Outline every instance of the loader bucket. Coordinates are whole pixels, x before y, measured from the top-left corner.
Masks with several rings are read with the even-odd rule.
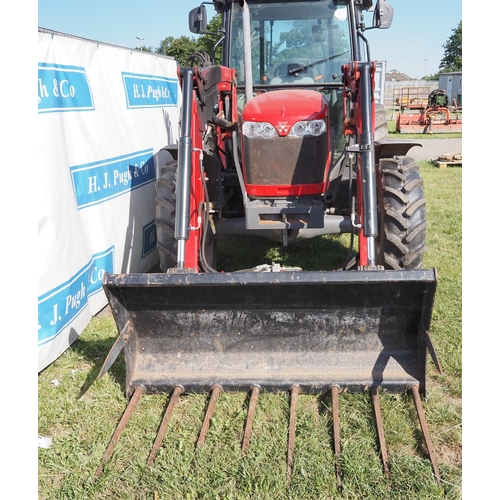
[[[437,279],[435,271],[371,271],[271,272],[258,273],[244,272],[209,274],[140,274],[106,275],[102,282],[120,334],[102,370],[104,374],[123,347],[125,356],[126,372],[126,391],[129,398],[139,386],[144,393],[172,392],[178,386],[185,392],[210,392],[215,385],[226,391],[248,391],[250,386],[270,391],[289,390],[295,385],[304,393],[323,393],[336,386],[340,391],[362,391],[374,387],[402,393],[414,385],[425,395],[426,361],[426,346]]]

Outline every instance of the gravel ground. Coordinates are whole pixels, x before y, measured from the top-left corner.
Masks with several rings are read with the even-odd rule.
[[[446,153],[455,154],[462,154],[462,138],[440,139],[433,139],[423,138],[421,141],[417,140],[416,141],[421,143],[422,147],[416,146],[410,149],[406,156],[413,157],[415,161],[430,160],[436,159],[441,155]]]

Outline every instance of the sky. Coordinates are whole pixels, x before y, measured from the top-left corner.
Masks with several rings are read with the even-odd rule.
[[[150,0],[146,2],[123,0],[38,0],[38,26],[44,28],[101,42],[133,48],[142,45],[156,49],[165,37],[195,36],[188,30],[188,12],[201,4],[201,0]],[[387,72],[394,69],[414,78],[421,78],[426,75],[437,73],[444,54],[444,45],[462,18],[462,0],[388,0],[394,8],[394,17],[392,27],[387,30],[370,30],[365,33],[370,42],[372,60],[385,60]],[[207,11],[210,19],[215,11],[207,4]],[[366,16],[367,25],[371,25],[371,13]]]

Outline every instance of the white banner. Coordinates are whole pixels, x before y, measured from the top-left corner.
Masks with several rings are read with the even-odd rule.
[[[181,98],[177,75],[177,65],[174,59],[144,52],[104,44],[38,29],[38,162],[36,166],[38,201],[38,345],[39,371],[46,367],[70,346],[87,325],[91,318],[108,303],[101,286],[102,273],[147,272],[157,264],[155,209],[156,180],[160,169],[172,156],[161,148],[178,143],[178,126]]]

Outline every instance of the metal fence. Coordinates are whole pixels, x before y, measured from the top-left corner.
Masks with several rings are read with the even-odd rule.
[[[439,88],[439,81],[417,80],[407,80],[405,81],[385,81],[384,104],[386,108],[400,108],[401,104],[404,107],[420,106],[423,100],[426,105],[428,96],[432,90]]]

